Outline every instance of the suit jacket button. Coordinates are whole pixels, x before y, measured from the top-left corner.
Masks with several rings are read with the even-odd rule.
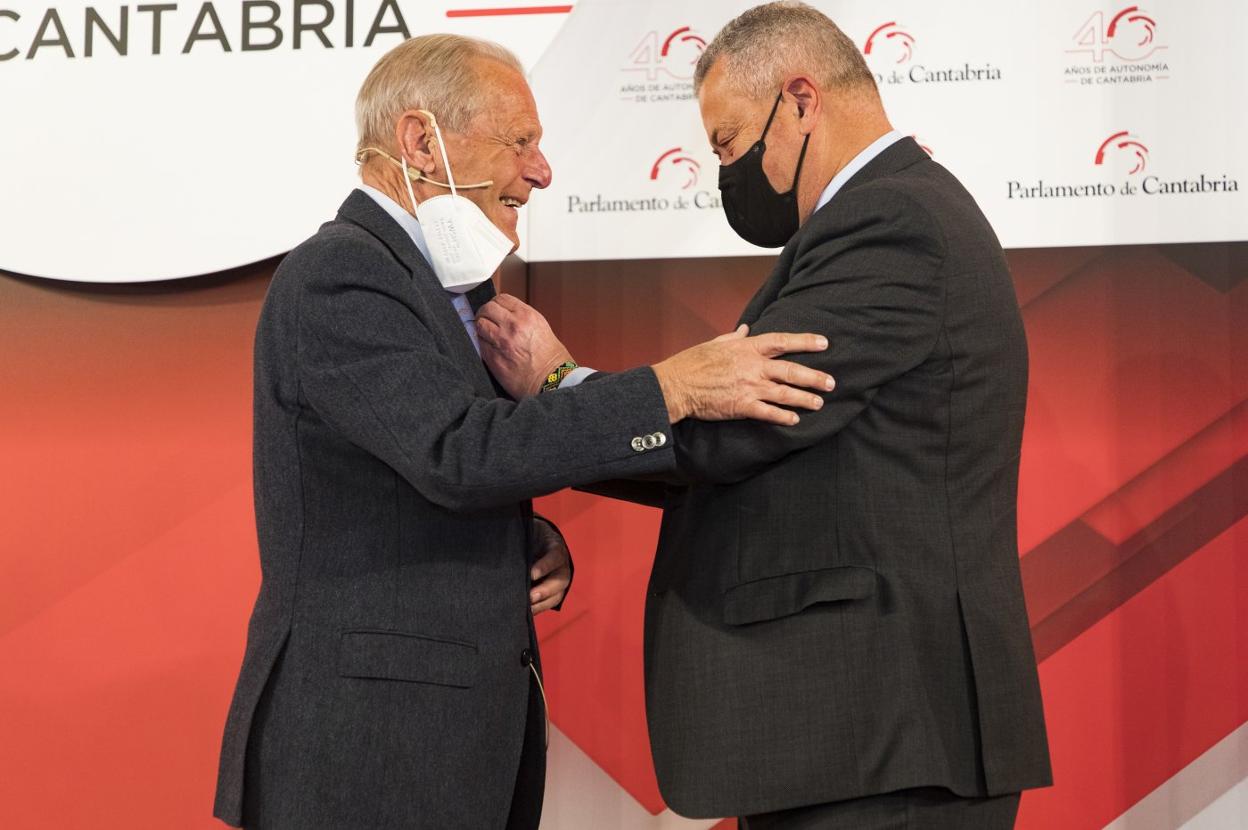
[[[531,651],[528,647],[522,650],[520,657],[522,666],[529,667],[533,662],[533,656]]]
[[[645,450],[645,447],[643,443],[643,439],[640,437],[634,437],[631,442],[632,449],[638,452],[641,452]]]
[[[643,447],[647,450],[653,449],[658,446],[657,438],[652,434],[645,436],[642,440]]]
[[[661,447],[666,444],[667,440],[665,433],[661,432],[657,432],[653,434],[656,441],[656,446]]]

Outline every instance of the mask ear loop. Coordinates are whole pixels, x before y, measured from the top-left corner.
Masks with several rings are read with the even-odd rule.
[[[802,167],[808,146],[810,136],[809,132],[805,138],[801,149],[792,184],[789,193],[793,193],[796,189]],[[783,96],[783,89],[777,96],[769,115],[762,134],[759,140],[763,141],[770,128]]]
[[[793,181],[789,193],[795,193],[802,168],[810,137],[809,132],[804,140],[795,172]]]
[[[357,165],[363,164],[370,153],[375,153],[387,159],[396,166],[403,168],[403,163],[397,158],[376,147],[369,146],[361,149],[356,153],[355,160]],[[449,189],[449,185],[425,176],[413,167],[407,173],[415,181],[423,181],[438,187]],[[477,183],[456,185],[458,189],[475,189],[493,186],[493,179]]]
[[[433,114],[427,111],[421,110],[429,119],[434,128],[436,141],[443,161],[447,179],[450,188],[452,199],[452,206],[458,217],[462,219],[464,208],[457,196],[457,189],[439,126]]]
[[[440,128],[435,118],[431,113],[421,110],[429,119],[434,128],[436,141],[443,161],[449,186],[453,197],[457,195],[457,190],[440,130]]]
[[[768,133],[778,108],[778,106],[782,99],[783,91],[781,91],[777,96],[765,125],[764,129],[758,140],[763,141]]]
[[[431,113],[422,110],[421,112],[428,117],[435,130],[435,136],[443,161],[452,197],[457,196],[457,190],[438,124],[435,117]],[[417,208],[417,203],[414,196],[414,189],[412,183],[412,178],[408,170],[409,166],[405,154],[401,153],[400,156],[405,183],[412,206],[412,213],[416,216]]]
[[[408,171],[408,164],[405,155],[401,154],[403,174],[410,200],[412,204],[412,211],[415,216],[417,212],[417,204],[414,195],[414,191],[412,183],[412,179]]]

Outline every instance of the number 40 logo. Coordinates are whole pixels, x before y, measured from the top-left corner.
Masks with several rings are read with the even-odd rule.
[[[1071,53],[1091,53],[1094,63],[1102,63],[1107,52],[1122,61],[1137,62],[1146,59],[1159,49],[1166,48],[1157,44],[1155,40],[1156,21],[1137,6],[1129,6],[1119,11],[1106,21],[1106,14],[1100,11],[1094,12],[1075,33],[1073,38],[1076,48],[1066,50]]]
[[[706,41],[688,26],[682,26],[661,39],[658,30],[647,33],[629,55],[624,71],[645,71],[647,81],[657,81],[660,73],[664,73],[673,78],[684,80],[692,78],[697,61],[706,45]]]

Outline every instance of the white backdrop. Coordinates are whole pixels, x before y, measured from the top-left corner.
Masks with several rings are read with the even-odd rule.
[[[1248,110],[1244,106],[1248,70],[1239,45],[1248,28],[1248,5],[1240,0],[1099,4],[1085,0],[931,2],[927,0],[814,0],[865,52],[895,127],[918,141],[962,180],[983,207],[1006,248],[1233,240],[1248,238]],[[753,2],[715,0],[675,3],[658,0],[582,0],[534,71],[533,84],[546,127],[545,145],[556,171],[552,188],[532,199],[527,257],[534,261],[760,254],[732,233],[717,205],[717,161],[710,151],[692,94],[692,60],[722,25]]]
[[[718,205],[717,164],[703,134],[691,85],[692,66],[704,45],[725,21],[752,3],[739,0],[591,0],[539,8],[514,0],[464,0],[463,4],[382,0],[180,3],[158,15],[133,4],[73,1],[8,9],[0,2],[0,182],[0,269],[76,281],[143,281],[211,273],[282,253],[313,232],[354,184],[353,97],[369,67],[408,32],[455,31],[497,40],[517,51],[532,73],[555,181],[522,211],[526,243],[520,254],[531,260],[647,258],[757,254],[730,231]],[[896,128],[913,136],[974,193],[1007,247],[1214,241],[1248,238],[1248,111],[1242,106],[1248,75],[1237,41],[1248,28],[1248,4],[1234,0],[1097,5],[1083,0],[938,4],[917,0],[818,2],[864,50]]]
[[[356,182],[353,101],[364,76],[381,55],[404,39],[399,22],[412,34],[451,31],[500,41],[516,51],[526,66],[532,67],[568,15],[564,13],[450,16],[457,11],[512,10],[535,5],[516,0],[334,0],[277,2],[277,28],[254,26],[245,44],[242,2],[177,2],[164,14],[138,11],[144,4],[104,0],[0,0],[0,229],[0,269],[42,277],[103,282],[147,281],[211,273],[284,253],[328,220]],[[87,8],[91,8],[120,42],[124,15],[126,54],[121,55],[98,25],[92,24],[92,55],[86,56]],[[305,26],[333,17],[320,32],[304,29],[295,48],[295,6],[300,7]],[[253,3],[252,21],[268,20],[268,9]]]

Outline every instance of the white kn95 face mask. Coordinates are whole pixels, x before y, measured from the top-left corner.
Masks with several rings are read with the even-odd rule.
[[[489,280],[515,245],[510,238],[491,222],[474,202],[459,194],[457,190],[490,187],[494,182],[488,181],[457,187],[455,181],[438,124],[432,115],[426,112],[434,128],[436,140],[446,169],[447,185],[430,179],[409,166],[404,156],[400,162],[377,148],[365,148],[383,155],[402,167],[405,181],[414,212],[426,241],[434,271],[444,289],[456,293],[465,293]],[[412,184],[413,179],[449,188],[450,193],[429,198],[417,205]]]

